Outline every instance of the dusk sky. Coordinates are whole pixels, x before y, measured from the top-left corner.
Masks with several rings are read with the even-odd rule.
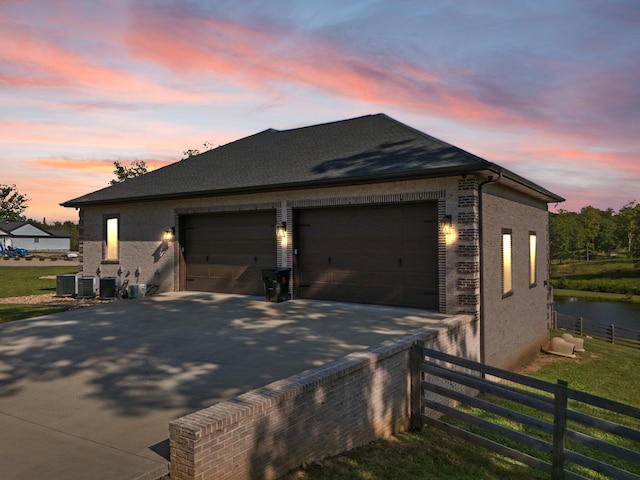
[[[382,112],[404,123],[500,165],[567,199],[556,207],[576,212],[585,205],[618,210],[630,200],[640,200],[640,0],[470,0],[466,1],[408,0],[272,0],[266,1],[0,0],[0,184],[13,184],[30,199],[25,215],[38,221],[77,221],[77,211],[60,207],[59,203],[104,187],[114,178],[113,163],[143,160],[151,170],[181,159],[186,149],[202,149],[205,141],[217,146],[271,128],[281,130]]]

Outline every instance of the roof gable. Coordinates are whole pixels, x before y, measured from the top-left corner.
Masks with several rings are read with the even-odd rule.
[[[67,231],[61,230],[45,230],[27,221],[0,221],[0,232],[4,232],[7,236],[18,237],[37,237],[41,238],[45,237],[70,238],[71,236]]]
[[[255,191],[410,178],[486,170],[496,165],[399,122],[383,114],[377,114],[323,124],[281,131],[270,129],[230,143],[123,182],[66,202],[61,205],[72,207],[137,200]]]

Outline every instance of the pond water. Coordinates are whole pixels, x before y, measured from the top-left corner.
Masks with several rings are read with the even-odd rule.
[[[573,298],[564,298],[560,299],[555,299],[555,310],[560,314],[569,315],[575,317],[583,317],[584,320],[631,329],[640,330],[640,305],[620,302],[589,301]]]

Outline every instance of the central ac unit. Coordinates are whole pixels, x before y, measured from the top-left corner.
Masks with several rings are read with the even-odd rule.
[[[100,299],[111,299],[116,297],[117,290],[120,284],[118,277],[104,277],[100,279]]]
[[[97,286],[97,277],[80,277],[78,280],[77,292],[77,296],[81,298],[92,298],[96,296]]]
[[[61,275],[56,275],[56,297],[70,297],[76,295],[77,291],[77,282],[78,276],[75,274],[65,274]]]
[[[146,284],[129,284],[128,287],[128,297],[131,298],[141,298],[145,296],[147,287]]]

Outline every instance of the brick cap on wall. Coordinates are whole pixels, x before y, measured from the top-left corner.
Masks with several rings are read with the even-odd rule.
[[[409,348],[418,340],[427,341],[461,325],[475,321],[471,315],[457,315],[444,320],[441,327],[426,327],[408,333],[393,340],[389,340],[361,352],[355,352],[339,359],[331,361],[323,365],[303,372],[240,395],[230,400],[224,401],[179,418],[169,423],[169,429],[181,437],[196,441],[214,432],[223,430],[240,421],[263,411],[287,399],[292,398],[306,391],[314,389],[323,384],[331,383],[334,379],[376,363]]]

